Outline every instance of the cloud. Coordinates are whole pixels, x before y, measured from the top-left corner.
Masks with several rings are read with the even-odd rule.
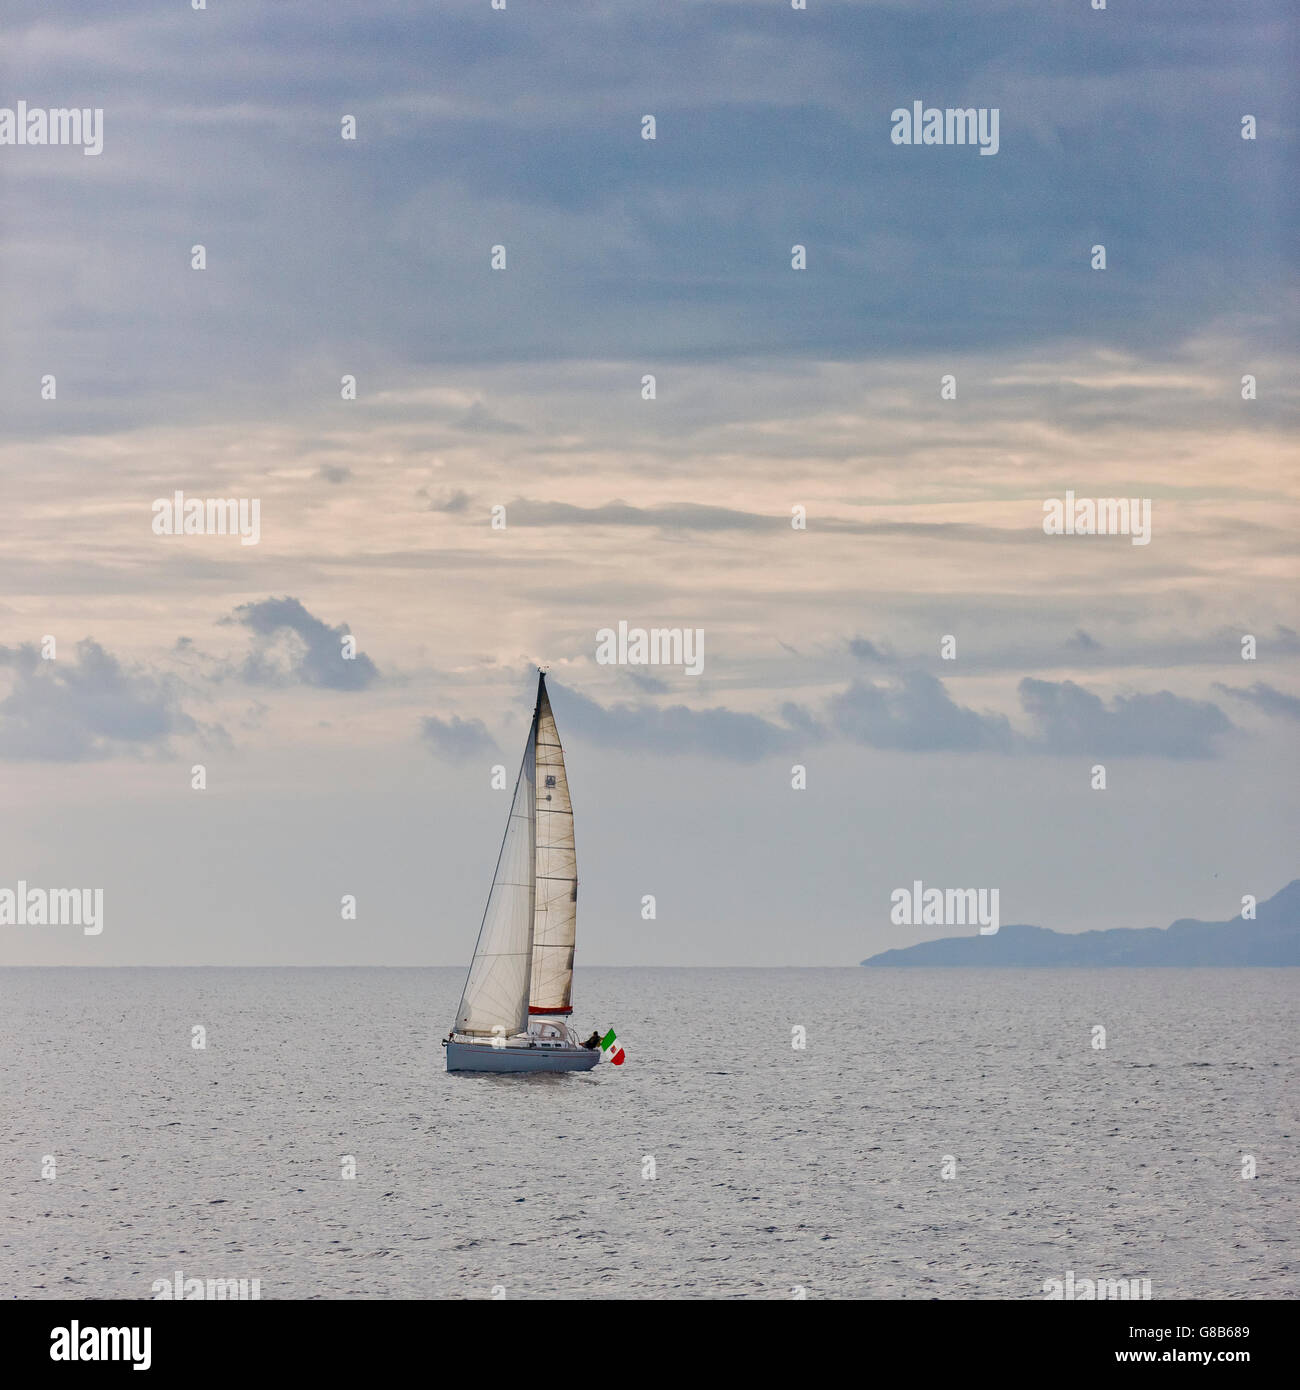
[[[436,26],[410,0],[379,0],[328,30],[302,2],[280,4],[272,30],[253,5],[221,6],[224,27],[163,20],[152,6],[83,7],[50,25],[41,6],[5,27],[33,91],[101,90],[113,97],[94,257],[73,278],[48,272],[49,242],[72,255],[78,227],[68,217],[98,163],[35,150],[14,172],[39,237],[8,231],[6,313],[19,337],[50,332],[104,388],[70,394],[65,409],[155,418],[156,402],[135,389],[143,374],[177,388],[198,378],[197,364],[222,360],[229,376],[280,401],[294,363],[329,356],[339,322],[353,324],[384,364],[617,359],[632,340],[661,373],[660,399],[675,389],[669,366],[743,349],[786,362],[1068,340],[1086,327],[1099,341],[1176,344],[1218,313],[1275,314],[1295,212],[1283,197],[1288,141],[1267,117],[1249,164],[1222,134],[1239,92],[1285,93],[1288,74],[1273,5],[1246,11],[1200,5],[1194,25],[1176,22],[1158,74],[1139,68],[1140,48],[1076,9],[1050,59],[1022,34],[1021,7],[998,4],[981,17],[978,33],[935,30],[917,44],[915,5],[831,6],[800,34],[749,4],[660,6],[649,42],[641,6],[525,7],[485,45],[478,3],[443,6]],[[924,89],[942,105],[977,81],[979,102],[1003,109],[1003,151],[994,159],[891,145],[889,110]],[[148,294],[196,193],[206,194],[208,239],[222,248],[227,299],[198,320],[202,297]],[[1063,253],[1102,204],[1119,274],[1095,275]],[[1115,199],[1114,168],[1134,130],[1167,155]],[[349,160],[339,141],[289,138],[337,126],[341,100],[360,118],[360,160]],[[635,113],[614,121],[632,92],[655,91],[660,139],[642,147]],[[510,270],[485,287],[486,228],[510,242]],[[481,405],[468,405],[462,430],[516,428]],[[1249,246],[1230,283],[1210,273],[1225,245]],[[187,408],[230,411],[233,392],[188,392]],[[437,332],[431,332],[428,297],[410,291],[433,274],[439,282]],[[809,271],[792,274],[788,250],[796,234],[809,243]],[[284,188],[311,190],[317,215],[306,219]],[[342,276],[360,238],[369,274]],[[1022,212],[1009,235],[1005,208]]]
[[[721,506],[681,502],[645,507],[616,500],[590,507],[564,502],[517,498],[507,505],[511,524],[538,527],[557,526],[586,526],[672,529],[686,531],[782,534],[790,530],[790,515],[750,512]],[[988,544],[1039,547],[1043,535],[1037,527],[984,525],[974,523],[888,519],[863,520],[815,514],[810,520],[810,530],[832,534],[900,539],[917,542]]]
[[[1216,683],[1215,688],[1224,693],[1252,704],[1267,714],[1286,719],[1300,721],[1300,698],[1278,690],[1263,682],[1256,682],[1245,688]]]
[[[717,506],[684,503],[647,507],[634,506],[617,499],[598,506],[584,507],[568,503],[517,498],[508,505],[510,523],[532,526],[592,525],[607,526],[654,527],[714,531],[727,530],[768,531],[780,526],[789,527],[789,518],[774,517]]]
[[[348,480],[353,476],[350,468],[344,465],[337,465],[323,462],[317,470],[317,476],[330,484],[338,485]]]
[[[680,704],[662,708],[652,704],[603,706],[575,692],[563,689],[564,724],[601,745],[685,754],[707,753],[745,762],[806,747],[811,741],[842,740],[881,750],[1019,755],[1147,756],[1178,759],[1213,757],[1216,739],[1234,727],[1216,705],[1177,696],[1168,691],[1118,696],[1107,705],[1098,695],[1072,682],[1056,683],[1027,678],[1018,687],[1021,706],[1030,721],[1028,730],[1017,729],[1005,715],[960,705],[936,676],[912,669],[888,681],[856,680],[828,700],[821,712],[790,701],[780,707],[780,723],[720,707],[695,711]]]
[[[805,741],[819,741],[827,737],[827,730],[820,720],[805,708],[793,702],[785,702],[780,709],[781,717],[791,728],[803,736]]]
[[[198,725],[180,708],[177,687],[167,678],[129,670],[95,641],[87,637],[76,645],[74,659],[43,660],[34,644],[0,649],[0,665],[15,671],[14,684],[0,706],[0,757],[8,760],[77,761],[107,757],[116,752],[146,748],[165,753],[170,735],[198,732]]]
[[[914,751],[1010,751],[1015,739],[1009,722],[1003,715],[981,713],[954,703],[940,680],[924,671],[908,671],[891,685],[856,681],[829,701],[828,716],[832,727],[844,737],[870,747]]]
[[[598,745],[623,749],[694,755],[705,754],[747,763],[789,749],[795,741],[792,731],[755,715],[718,708],[695,710],[679,704],[661,708],[650,704],[603,706],[571,689],[552,683],[548,686],[562,728]]]
[[[867,639],[855,637],[849,640],[847,645],[851,654],[860,661],[871,663],[888,664],[892,663],[894,658],[887,650]]]
[[[645,694],[664,694],[670,690],[669,684],[660,678],[628,666],[623,672],[633,684]]]
[[[369,656],[358,650],[352,659],[344,658],[342,638],[350,632],[346,624],[330,627],[307,610],[298,599],[286,596],[243,605],[223,622],[236,622],[250,629],[259,640],[238,671],[241,678],[253,685],[302,684],[326,689],[355,691],[367,688],[380,676]]]
[[[1233,725],[1215,704],[1186,699],[1167,692],[1117,696],[1108,708],[1098,695],[1070,681],[1055,683],[1026,677],[1018,687],[1022,707],[1034,726],[1033,747],[1038,751],[1089,756],[1150,756],[1180,759],[1213,757],[1215,738],[1230,731]]]
[[[480,719],[463,720],[457,715],[446,721],[433,716],[427,716],[421,720],[421,739],[435,752],[449,761],[459,763],[498,752],[498,747]]]
[[[1112,626],[1105,641],[1078,627],[1063,641],[1058,634],[1062,624],[1070,620],[1076,604],[1048,602],[1032,613],[1022,599],[1010,604],[985,592],[945,593],[941,609],[923,596],[900,594],[896,602],[900,610],[906,605],[914,636],[897,653],[889,643],[874,641],[871,645],[895,664],[925,665],[915,637],[916,614],[924,614],[927,640],[937,621],[943,620],[942,632],[975,619],[987,627],[993,638],[986,644],[965,644],[961,653],[961,675],[1004,673],[1020,675],[1057,666],[1075,668],[1082,666],[1110,671],[1211,667],[1221,670],[1225,659],[1239,660],[1242,626],[1217,625],[1191,633],[1158,632],[1120,620],[1121,601],[1108,596],[1095,599]],[[1270,658],[1295,655],[1287,648],[1287,629],[1277,628],[1274,636],[1259,636],[1259,654]],[[869,660],[865,649],[853,654]]]
[[[458,514],[463,513],[467,510],[472,499],[470,494],[462,490],[456,490],[436,499],[431,499],[429,505],[430,511]]]
[[[480,401],[476,401],[453,421],[454,426],[466,431],[517,434],[528,433],[526,426],[501,416],[490,410]]]

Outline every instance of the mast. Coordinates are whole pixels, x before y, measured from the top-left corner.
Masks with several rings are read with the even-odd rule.
[[[564,1015],[571,1013],[572,976],[576,937],[577,873],[573,815],[563,751],[545,684],[544,670],[540,669],[534,727],[536,754],[536,875],[529,1014]]]

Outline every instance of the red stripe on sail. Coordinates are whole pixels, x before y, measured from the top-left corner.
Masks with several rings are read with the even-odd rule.
[[[530,1015],[567,1015],[572,1013],[572,1006],[540,1007],[529,1004],[529,1011]]]

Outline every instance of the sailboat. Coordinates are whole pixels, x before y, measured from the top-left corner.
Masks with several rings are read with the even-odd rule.
[[[515,788],[510,813],[476,947],[452,1031],[445,1041],[447,1071],[528,1072],[588,1071],[602,1059],[595,1033],[585,1045],[569,1025],[576,932],[577,881],[573,815],[562,748],[546,688],[544,670],[539,669],[536,705]]]

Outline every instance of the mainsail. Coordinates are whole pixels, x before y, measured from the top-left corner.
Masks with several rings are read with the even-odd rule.
[[[577,877],[573,817],[563,753],[543,676],[539,674],[538,701],[534,730],[536,749],[536,881],[529,1014],[570,1014],[576,928]]]
[[[511,810],[473,960],[457,1014],[455,1031],[463,1034],[491,1036],[497,1029],[506,1038],[527,1030],[534,928],[537,809],[536,788],[536,750],[538,717],[535,713],[516,785]]]

